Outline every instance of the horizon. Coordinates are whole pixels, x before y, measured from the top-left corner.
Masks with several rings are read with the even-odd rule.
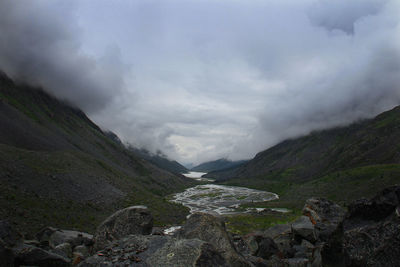
[[[44,0],[32,2],[4,0],[0,5],[0,69],[13,79],[44,88],[50,94],[72,103],[84,111],[101,128],[116,133],[122,141],[155,153],[159,150],[183,165],[198,164],[223,158],[231,160],[251,159],[258,153],[286,139],[304,135],[312,131],[347,125],[358,120],[373,117],[400,104],[400,16],[400,1],[360,0],[331,2],[326,0],[248,1],[235,0],[203,1],[156,0],[152,1],[56,1]]]

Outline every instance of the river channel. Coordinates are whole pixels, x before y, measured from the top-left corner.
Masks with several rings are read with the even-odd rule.
[[[174,194],[171,200],[173,202],[179,203],[189,208],[191,213],[196,212],[202,212],[221,215],[248,212],[248,209],[243,209],[240,205],[247,203],[258,202],[263,202],[278,199],[278,195],[274,193],[242,187],[230,186],[211,184],[207,184],[203,185],[199,185],[187,189],[180,193]],[[187,177],[195,179],[199,179],[203,173],[197,173],[191,172]]]

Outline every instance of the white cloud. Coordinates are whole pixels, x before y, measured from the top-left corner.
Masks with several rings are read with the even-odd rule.
[[[40,49],[31,54],[21,41],[16,47],[28,52],[22,59],[34,62],[58,62],[56,70],[47,68],[32,73],[31,77],[41,77],[39,81],[51,87],[54,93],[67,98],[90,112],[91,118],[104,127],[113,130],[128,142],[154,150],[160,149],[173,158],[183,162],[200,162],[228,156],[234,159],[247,158],[285,138],[306,134],[312,130],[346,124],[358,119],[372,116],[399,103],[400,67],[400,2],[395,0],[380,1],[376,0],[332,1],[323,0],[251,1],[180,1],[176,0],[130,1],[86,1],[73,1],[73,6],[65,5],[66,1],[50,1],[30,2],[29,9],[21,5],[15,6],[15,12],[0,21],[1,29],[10,29],[9,21],[19,26],[8,33],[27,28],[32,16],[39,21],[32,26],[35,30],[28,38],[38,38],[45,49],[59,48],[50,57]],[[2,48],[8,57],[5,65],[0,50],[0,65],[8,71],[22,64],[12,64],[19,50]],[[26,15],[34,6],[40,9],[40,16]],[[75,90],[66,91],[65,84],[72,79]],[[56,73],[56,79],[43,79]],[[72,21],[67,26],[61,21]],[[60,41],[68,46],[57,46]]]

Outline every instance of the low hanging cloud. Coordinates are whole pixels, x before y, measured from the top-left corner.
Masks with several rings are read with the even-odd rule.
[[[100,55],[92,56],[83,53],[81,49],[81,29],[76,22],[77,18],[74,12],[77,8],[75,3],[68,1],[21,1],[5,0],[0,2],[0,69],[15,80],[43,88],[58,97],[74,104],[86,111],[92,113],[104,107],[123,87],[124,83],[123,79],[125,68],[121,61],[121,57],[118,47],[111,46]]]
[[[400,2],[396,0],[291,0],[279,1],[205,0],[105,1],[43,1],[3,1],[0,5],[0,68],[15,78],[42,86],[57,96],[67,99],[90,113],[91,117],[104,128],[114,131],[126,142],[154,151],[161,150],[172,158],[185,163],[198,163],[223,157],[234,159],[248,158],[282,140],[309,133],[310,131],[348,124],[359,119],[371,117],[400,103]]]

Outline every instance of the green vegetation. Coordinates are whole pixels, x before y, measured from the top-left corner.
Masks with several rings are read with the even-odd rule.
[[[228,216],[225,219],[227,230],[233,233],[240,234],[245,234],[268,228],[278,224],[284,224],[293,221],[300,216],[300,211],[294,211],[286,213],[274,212],[270,212],[267,214],[257,214],[253,213],[249,214],[244,214]]]
[[[93,232],[99,223],[118,209],[133,205],[145,205],[150,208],[155,218],[156,225],[164,225],[181,223],[188,213],[188,209],[180,205],[168,202],[164,197],[196,184],[194,180],[186,179],[158,169],[111,139],[81,111],[68,105],[37,89],[16,85],[6,77],[0,75],[0,106],[7,116],[2,116],[0,123],[7,131],[0,131],[0,218],[7,218],[21,231],[31,235],[44,226],[49,226]]]
[[[382,164],[380,165],[374,165],[366,166],[340,171],[330,173],[319,178],[314,178],[308,181],[296,181],[295,177],[283,177],[276,172],[262,178],[262,176],[250,179],[235,179],[222,183],[228,185],[245,186],[251,188],[278,193],[280,199],[268,202],[270,207],[277,207],[293,209],[300,209],[304,206],[304,201],[312,197],[324,197],[340,204],[345,205],[354,200],[364,197],[371,197],[378,191],[388,186],[400,183],[400,164]]]

